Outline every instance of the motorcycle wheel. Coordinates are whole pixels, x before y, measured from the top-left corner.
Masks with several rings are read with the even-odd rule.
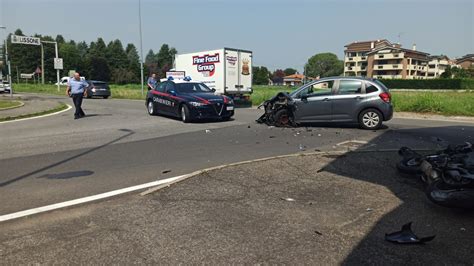
[[[409,159],[404,159],[399,162],[398,162],[396,166],[398,171],[405,174],[414,175],[418,175],[422,174],[421,165],[421,163],[417,162],[416,163],[417,158],[411,158]]]
[[[445,183],[443,180],[439,179],[429,184],[426,190],[426,194],[429,200],[436,204],[441,206],[453,208],[470,209],[474,209],[474,188],[464,188],[454,187]]]

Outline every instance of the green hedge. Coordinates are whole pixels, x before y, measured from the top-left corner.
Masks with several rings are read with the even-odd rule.
[[[439,89],[462,90],[474,90],[474,79],[412,79],[414,80],[406,79],[383,79],[382,82],[390,89],[432,89],[434,90]]]

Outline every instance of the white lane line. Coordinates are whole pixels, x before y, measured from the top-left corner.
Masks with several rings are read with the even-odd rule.
[[[181,179],[187,178],[190,174],[185,174],[187,175],[183,175],[161,180],[151,182],[108,192],[91,196],[81,198],[59,203],[26,210],[4,215],[0,216],[0,222],[2,222],[19,218],[41,213],[59,209],[90,202],[111,197],[143,189],[179,181]]]
[[[250,160],[226,164],[195,171],[191,173],[151,182],[108,192],[59,203],[31,209],[17,212],[0,216],[0,222],[11,220],[45,212],[56,210],[103,199],[135,191],[150,188],[140,194],[143,196],[155,192],[163,188],[191,177],[207,172],[224,168],[246,164],[284,158],[288,158],[301,156],[322,155],[341,155],[346,153],[349,151],[339,150],[334,151],[324,151],[318,152],[298,153],[285,155],[281,155]],[[356,153],[379,152],[395,152],[399,149],[378,149],[374,150],[368,150],[350,151]],[[418,152],[423,149],[417,149]]]
[[[0,124],[15,122],[26,121],[24,120],[29,120],[46,117],[56,115],[67,111],[71,109],[72,107],[71,105],[67,104],[65,104],[69,107],[63,110],[60,110],[60,111],[44,115],[31,117],[19,119],[17,119],[6,121],[0,122]]]

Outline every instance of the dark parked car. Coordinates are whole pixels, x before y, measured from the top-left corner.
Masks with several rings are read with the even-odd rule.
[[[108,84],[108,83],[102,81],[88,80],[86,81],[89,85],[87,88],[87,98],[97,97],[101,97],[105,99],[107,99],[111,94],[110,88]]]
[[[393,108],[391,102],[391,95],[387,87],[380,80],[358,77],[330,77],[314,81],[310,83],[306,84],[289,94],[284,93],[280,93],[271,100],[264,103],[266,112],[259,120],[259,122],[273,123],[278,126],[283,126],[291,124],[296,124],[316,122],[351,122],[358,123],[363,129],[377,129],[381,127],[383,121],[387,121],[391,119],[393,115]]]
[[[180,118],[185,123],[190,122],[196,119],[212,119],[229,120],[234,114],[234,103],[232,99],[226,96],[214,94],[215,90],[211,89],[202,82],[196,82],[188,80],[167,80],[160,83],[153,89],[148,91],[146,101],[147,110],[150,115],[163,114]]]

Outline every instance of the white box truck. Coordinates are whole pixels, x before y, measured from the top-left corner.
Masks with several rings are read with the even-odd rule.
[[[214,50],[175,55],[174,66],[174,71],[184,71],[186,76],[190,76],[194,80],[203,82],[209,87],[215,89],[217,94],[221,94],[229,96],[236,99],[244,98],[248,98],[248,95],[252,93],[252,52],[244,50],[228,48]]]

